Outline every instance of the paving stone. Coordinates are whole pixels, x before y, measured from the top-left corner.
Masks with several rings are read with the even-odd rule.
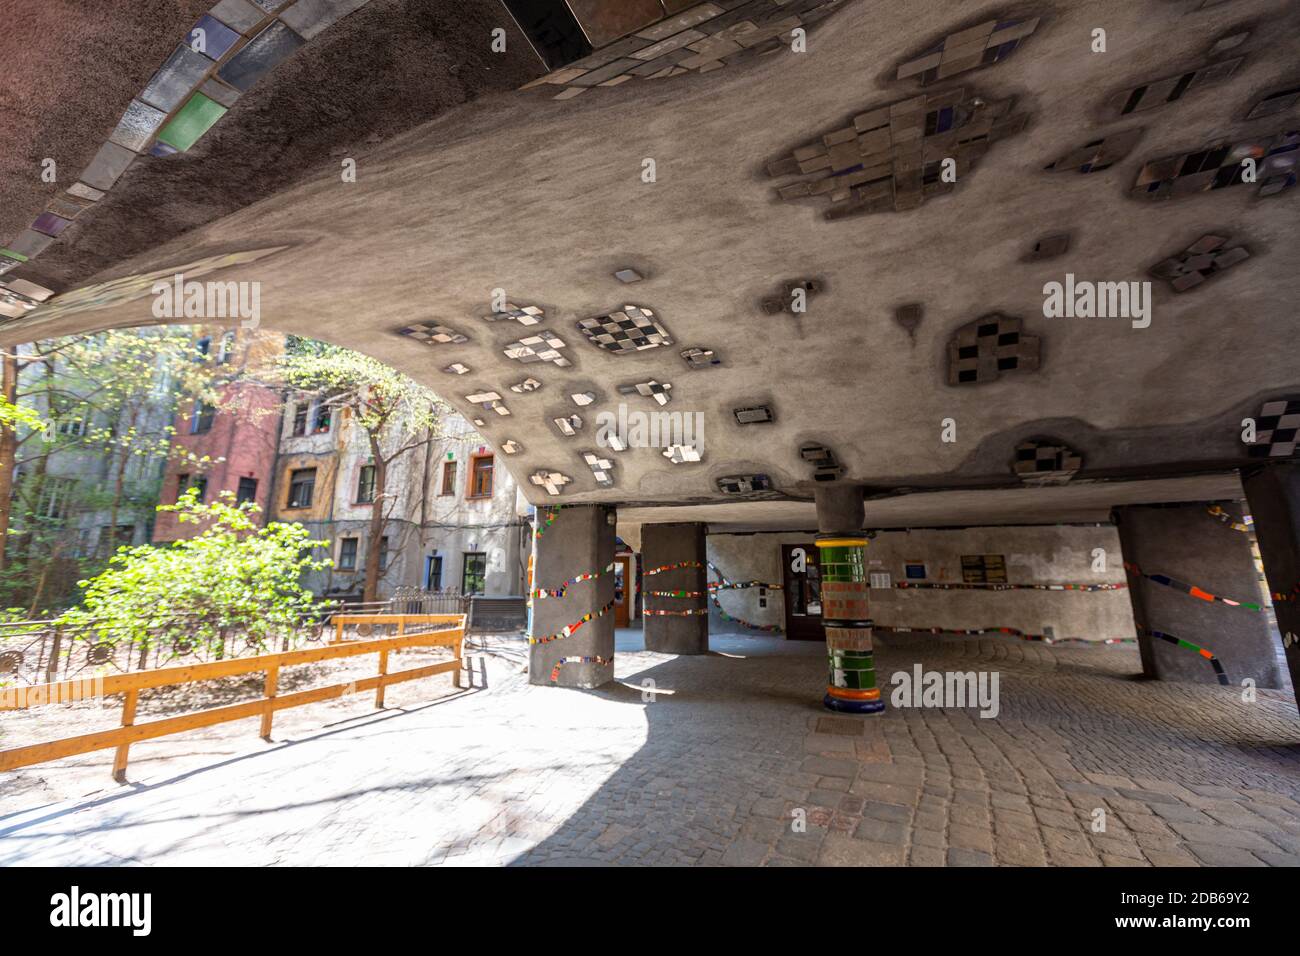
[[[947,865],[956,867],[989,866],[994,865],[994,860],[990,852],[971,849],[952,847],[947,852]]]
[[[1187,849],[1203,863],[1210,866],[1226,866],[1259,867],[1269,865],[1244,848],[1220,844],[1203,844],[1188,842]]]
[[[867,818],[861,821],[853,835],[858,839],[863,839],[885,844],[901,846],[907,842],[908,830],[904,823]]]
[[[1173,822],[1171,826],[1181,837],[1189,843],[1228,847],[1236,847],[1248,849],[1273,850],[1277,849],[1276,845],[1267,841],[1264,837],[1256,833],[1222,826],[1215,826],[1192,823]]]
[[[852,838],[839,834],[832,833],[827,838],[821,849],[818,861],[820,865],[861,867],[892,866],[902,865],[903,857],[903,849],[899,846]]]

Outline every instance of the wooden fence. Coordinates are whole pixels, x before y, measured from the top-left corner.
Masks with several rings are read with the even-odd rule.
[[[375,690],[375,707],[383,708],[385,689],[390,685],[449,672],[459,688],[466,615],[353,615],[342,619],[353,624],[396,623],[398,636],[369,640],[342,641],[342,624],[337,625],[338,642],[319,647],[190,665],[0,690],[0,711],[25,709],[46,704],[118,694],[124,695],[120,728],[0,751],[0,772],[108,748],[117,748],[112,773],[119,782],[124,781],[130,744],[236,720],[260,716],[260,735],[269,740],[275,711],[339,698],[354,692]],[[262,699],[135,724],[139,691],[259,672],[265,674]],[[373,677],[281,695],[276,692],[281,668],[374,653],[378,655],[378,673]],[[389,673],[389,655],[404,648],[448,646],[453,652],[453,660]],[[424,626],[453,625],[441,630],[404,633],[409,626]]]

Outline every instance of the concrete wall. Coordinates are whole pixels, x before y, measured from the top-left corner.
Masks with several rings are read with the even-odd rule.
[[[1125,584],[1118,535],[1113,526],[1029,526],[974,528],[953,530],[881,531],[867,546],[868,571],[889,571],[894,582],[905,580],[904,563],[915,560],[926,564],[926,582],[962,583],[961,555],[1003,554],[1010,584]],[[936,590],[870,589],[871,617],[880,625],[957,628],[1009,627],[1040,634],[1050,626],[1056,637],[1129,638],[1136,636],[1129,598],[1126,590],[1097,592]],[[708,535],[708,557],[731,581],[758,580],[781,584],[780,544],[812,544],[813,533]],[[784,603],[781,591],[767,592],[767,609],[758,608],[759,592],[757,588],[719,593],[719,600],[726,613],[756,624],[784,625]],[[1092,551],[1098,547],[1106,552],[1106,571],[1092,572]],[[714,610],[710,627],[718,631],[737,628],[719,618]]]

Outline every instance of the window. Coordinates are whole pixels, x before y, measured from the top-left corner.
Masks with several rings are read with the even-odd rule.
[[[961,562],[963,582],[970,584],[1007,584],[1005,561],[1004,555],[985,554],[987,555],[961,555]]]
[[[331,425],[331,408],[327,405],[321,404],[316,407],[313,428],[314,433],[320,434],[329,432]]]
[[[360,469],[358,480],[356,496],[356,504],[362,504],[373,503],[375,499],[375,465],[363,465]]]
[[[462,594],[468,595],[484,593],[486,566],[486,553],[464,553],[464,560],[461,586]]]
[[[208,480],[207,476],[201,475],[196,475],[191,480],[188,487],[197,490],[196,499],[199,503],[203,503],[206,499]]]
[[[236,499],[236,503],[241,504],[247,502],[255,502],[258,485],[258,479],[250,477],[242,477],[239,479]]]
[[[347,537],[339,539],[338,569],[348,571],[355,570],[357,565],[358,541],[357,537]]]
[[[190,434],[203,434],[209,432],[212,426],[216,410],[212,405],[196,401],[191,417],[190,428]]]
[[[179,473],[177,476],[177,483],[176,498],[178,501],[184,493],[188,485],[190,477],[188,473]]]
[[[306,434],[307,423],[309,412],[309,405],[305,403],[296,403],[294,406],[294,413],[291,437],[300,437]]]
[[[77,419],[75,420],[67,420],[59,422],[57,430],[60,435],[72,437],[79,437],[87,433],[88,427],[87,421],[83,419]]]
[[[69,511],[70,499],[76,483],[74,478],[47,478],[42,488],[37,509],[37,514],[45,518],[58,519],[66,517]]]
[[[457,470],[457,462],[453,460],[448,460],[443,463],[443,467],[442,482],[440,494],[444,496],[454,495]]]
[[[429,591],[437,591],[441,589],[442,583],[442,557],[434,555],[426,557],[425,589]]]
[[[306,508],[311,506],[313,500],[316,475],[316,468],[292,470],[290,474],[290,484],[287,508]]]
[[[467,497],[476,498],[491,497],[493,492],[493,456],[489,454],[474,457],[472,461],[470,483],[470,487]]]
[[[96,549],[97,557],[108,557],[115,553],[120,546],[132,545],[134,539],[135,525],[118,525],[115,532],[111,526],[101,526],[99,533]]]
[[[231,330],[224,333],[222,338],[218,355],[218,362],[221,364],[229,363],[233,357],[235,341],[235,332]]]
[[[389,560],[389,536],[383,536],[380,541],[378,554],[379,568],[382,571],[387,569]]]

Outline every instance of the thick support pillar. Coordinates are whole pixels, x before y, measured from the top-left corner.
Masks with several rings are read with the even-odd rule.
[[[864,507],[861,488],[836,484],[816,489],[819,534],[816,540],[821,581],[822,615],[828,650],[829,676],[824,705],[834,711],[863,714],[881,712],[884,706],[875,678],[872,624],[869,614],[865,552],[867,540],[863,533]]]
[[[708,617],[706,527],[704,523],[680,523],[648,524],[642,527],[643,598],[643,623],[645,646],[648,651],[675,654],[704,654],[708,652]]]
[[[1144,674],[1154,679],[1223,684],[1207,653],[1219,661],[1228,684],[1239,687],[1244,679],[1251,678],[1261,687],[1277,688],[1281,682],[1266,612],[1212,600],[1216,596],[1261,607],[1263,602],[1249,536],[1209,513],[1210,502],[1170,505],[1146,505],[1117,507],[1112,514],[1119,532]],[[1241,503],[1219,502],[1234,524],[1241,521]]]
[[[1300,462],[1289,461],[1272,463],[1242,472],[1242,481],[1274,607],[1292,685],[1300,708]]]
[[[549,526],[541,513],[537,525],[542,533],[534,536],[531,628],[529,638],[529,683],[593,689],[613,679],[614,637],[614,575],[610,569],[615,555],[614,509],[599,504],[560,507]]]

